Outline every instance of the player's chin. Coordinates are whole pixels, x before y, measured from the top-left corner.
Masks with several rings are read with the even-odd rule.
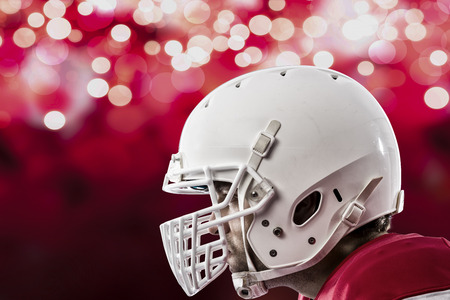
[[[228,266],[231,273],[237,273],[245,271],[247,271],[245,262],[241,261],[234,256],[230,255],[227,260]]]

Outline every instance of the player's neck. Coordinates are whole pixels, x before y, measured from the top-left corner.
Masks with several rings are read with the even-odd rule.
[[[386,233],[379,233],[371,236],[364,240],[358,240],[350,238],[344,238],[319,262],[315,265],[305,270],[266,282],[266,286],[269,288],[284,286],[288,287],[309,298],[314,299],[331,274],[347,256],[359,247],[367,242]]]

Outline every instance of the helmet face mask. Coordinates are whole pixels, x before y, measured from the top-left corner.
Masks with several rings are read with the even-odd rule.
[[[179,153],[172,157],[162,188],[167,192],[185,194],[210,194],[212,206],[162,224],[161,231],[168,260],[178,281],[188,295],[193,295],[226,270],[228,254],[224,224],[236,219],[241,221],[243,247],[247,258],[248,272],[234,273],[233,280],[238,294],[244,298],[255,298],[265,293],[264,281],[305,269],[317,263],[349,232],[383,215],[402,211],[402,198],[398,196],[400,192],[400,160],[396,139],[388,119],[375,99],[356,81],[338,72],[312,67],[299,66],[274,68],[253,72],[229,81],[212,92],[199,103],[187,120],[180,140]],[[231,184],[228,195],[219,201],[214,182],[223,181]],[[269,269],[263,271],[256,270],[247,248]],[[229,213],[226,209],[234,197],[238,202],[238,210]],[[206,239],[211,227],[217,227],[218,234],[212,242]],[[244,217],[251,215],[253,220],[249,228],[244,226]],[[305,211],[301,206],[310,206]]]
[[[181,158],[174,156],[164,181],[163,190],[171,193],[200,195],[209,194],[211,201],[211,206],[164,223],[160,227],[166,254],[173,272],[178,282],[183,288],[187,295],[192,296],[212,281],[226,269],[227,265],[228,252],[224,224],[236,219],[241,219],[261,209],[273,196],[274,192],[272,187],[254,171],[246,166],[210,166],[198,169],[189,169],[181,170],[173,165],[181,163]],[[224,178],[219,174],[234,174],[235,178],[231,182],[224,199],[220,199],[215,178]],[[223,215],[222,213],[237,197],[239,204],[239,212]],[[244,190],[244,186],[251,187],[251,201],[245,199],[247,192],[239,193]],[[211,238],[211,231],[218,231],[215,236]],[[182,180],[187,177],[192,179]],[[170,180],[179,180],[174,182]]]

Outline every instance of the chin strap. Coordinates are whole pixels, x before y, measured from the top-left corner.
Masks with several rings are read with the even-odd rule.
[[[256,269],[248,251],[248,243],[246,235],[245,220],[243,216],[240,219],[243,243],[247,264],[248,272],[233,273],[232,276],[234,286],[237,293],[241,298],[250,299],[259,297],[267,293],[268,291],[262,280],[252,275],[259,274]],[[256,172],[262,160],[269,152],[275,140],[275,136],[281,127],[281,123],[276,120],[271,120],[264,132],[261,131],[255,143],[252,148],[252,153],[248,162],[248,166]],[[239,208],[241,211],[245,209],[244,205],[245,203],[245,195],[238,198],[239,204]],[[249,186],[252,180],[248,180],[244,186]]]
[[[359,194],[354,201],[350,202],[342,216],[342,220],[338,226],[330,239],[316,256],[309,260],[294,266],[277,269],[271,269],[257,272],[247,251],[245,234],[243,237],[246,255],[249,268],[248,272],[233,273],[232,277],[234,288],[240,297],[246,299],[251,299],[259,297],[269,292],[264,283],[264,281],[280,277],[303,270],[313,265],[322,259],[345,235],[349,230],[357,225],[365,210],[364,204],[383,178],[379,177],[371,180]],[[397,202],[402,202],[403,191],[400,191]],[[242,229],[244,233],[243,220],[241,220]]]

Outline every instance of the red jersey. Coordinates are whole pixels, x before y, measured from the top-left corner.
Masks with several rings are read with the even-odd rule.
[[[346,300],[362,299],[369,300],[394,300],[443,291],[444,297],[450,297],[450,242],[443,238],[424,237],[417,234],[400,235],[390,233],[377,238],[363,245],[351,253],[331,274],[320,290],[315,300],[329,300],[333,299]],[[300,295],[299,300],[309,299]]]

